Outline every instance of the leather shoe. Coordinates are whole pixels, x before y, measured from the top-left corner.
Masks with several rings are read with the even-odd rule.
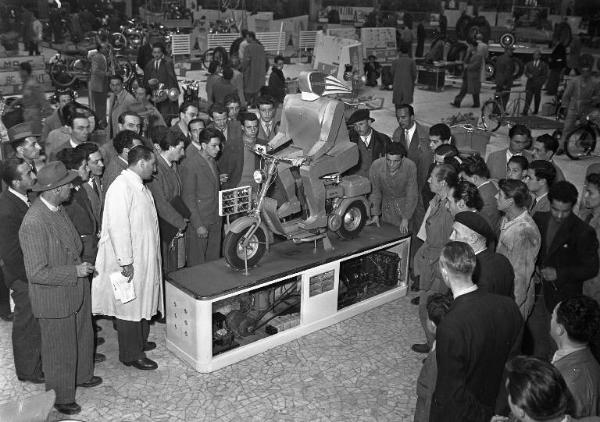
[[[454,102],[451,102],[450,105],[454,106],[452,107],[460,108],[460,105]]]
[[[54,405],[55,409],[61,413],[69,415],[77,414],[81,412],[81,407],[75,402],[71,402],[73,403],[63,404],[56,404]]]
[[[14,313],[10,312],[10,313],[0,316],[0,320],[1,319],[6,322],[10,322],[13,321],[14,317]]]
[[[430,346],[427,344],[413,344],[411,347],[411,348],[414,352],[421,353],[429,353],[430,351]]]
[[[106,360],[106,356],[104,354],[100,353],[95,353],[94,356],[94,363],[100,363],[105,361]]]
[[[86,382],[76,385],[79,387],[89,388],[94,387],[100,385],[103,381],[101,377],[97,376],[92,376],[90,380]]]
[[[34,384],[41,384],[45,383],[45,379],[43,375],[38,375],[40,376],[30,378],[26,378],[18,377],[18,380],[22,382],[30,382]]]
[[[420,297],[418,296],[415,297],[410,300],[411,304],[415,305],[419,305],[420,301]]]
[[[105,343],[105,339],[102,337],[97,337],[96,340],[96,346],[99,346]]]
[[[144,352],[153,350],[157,347],[156,343],[151,341],[148,341],[144,344],[143,349]]]
[[[127,362],[123,362],[124,365],[128,366],[132,366],[140,370],[153,370],[158,368],[158,364],[155,362],[145,357],[134,361]]]

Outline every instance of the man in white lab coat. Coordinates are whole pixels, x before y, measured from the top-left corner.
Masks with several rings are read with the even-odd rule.
[[[144,185],[144,181],[150,180],[156,169],[156,159],[153,150],[141,145],[130,149],[128,156],[128,168],[121,173],[110,186],[106,193],[98,255],[96,261],[97,274],[92,281],[92,313],[101,315],[114,316],[118,333],[119,351],[119,360],[127,366],[132,366],[141,370],[157,369],[157,363],[147,358],[145,352],[155,348],[156,344],[148,341],[149,328],[148,321],[159,311],[163,312],[162,293],[161,261],[158,220],[153,197],[150,190]],[[135,298],[125,303],[115,297],[111,282],[111,274],[120,273],[132,283],[135,293]]]

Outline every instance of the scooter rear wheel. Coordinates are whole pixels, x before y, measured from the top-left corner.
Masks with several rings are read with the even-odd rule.
[[[353,202],[347,207],[342,216],[342,223],[340,229],[336,232],[341,238],[348,239],[352,239],[356,238],[366,223],[367,214],[365,206],[362,201],[357,200]]]
[[[224,241],[224,255],[227,262],[231,267],[241,270],[245,270],[245,256],[247,260],[248,268],[256,266],[263,256],[266,250],[266,236],[264,230],[260,227],[253,233],[245,247],[243,245],[246,235],[253,226],[249,226],[239,232],[228,232]]]

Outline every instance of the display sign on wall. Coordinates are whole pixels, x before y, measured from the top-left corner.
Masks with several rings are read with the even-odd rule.
[[[326,32],[327,35],[342,38],[357,40],[359,39],[359,37],[357,33],[356,28],[352,27],[350,28],[328,28]]]
[[[360,7],[338,6],[328,6],[327,11],[334,9],[338,11],[340,17],[340,21],[361,22],[365,22],[368,14],[372,12],[373,7]]]
[[[361,72],[363,71],[363,59],[362,44],[355,40],[341,38],[324,35],[320,33],[317,37],[315,45],[314,54],[313,68],[320,71],[331,75],[344,82],[343,77],[346,65],[352,65],[354,70]]]
[[[45,91],[53,90],[51,80],[45,69],[44,59],[43,56],[13,56],[0,58],[0,92],[4,95],[9,95],[20,94],[22,87],[22,82],[19,76],[19,67],[21,63],[27,62],[31,63],[33,76],[35,77]]]
[[[374,55],[381,64],[391,64],[397,55],[396,40],[396,29],[391,27],[386,28],[361,28],[361,37],[360,37],[363,48],[363,55],[366,59],[370,55]]]

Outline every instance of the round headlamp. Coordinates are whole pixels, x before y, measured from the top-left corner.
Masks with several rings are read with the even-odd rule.
[[[253,178],[255,182],[255,183],[260,184],[265,180],[265,176],[263,172],[260,170],[255,170],[253,174]]]

